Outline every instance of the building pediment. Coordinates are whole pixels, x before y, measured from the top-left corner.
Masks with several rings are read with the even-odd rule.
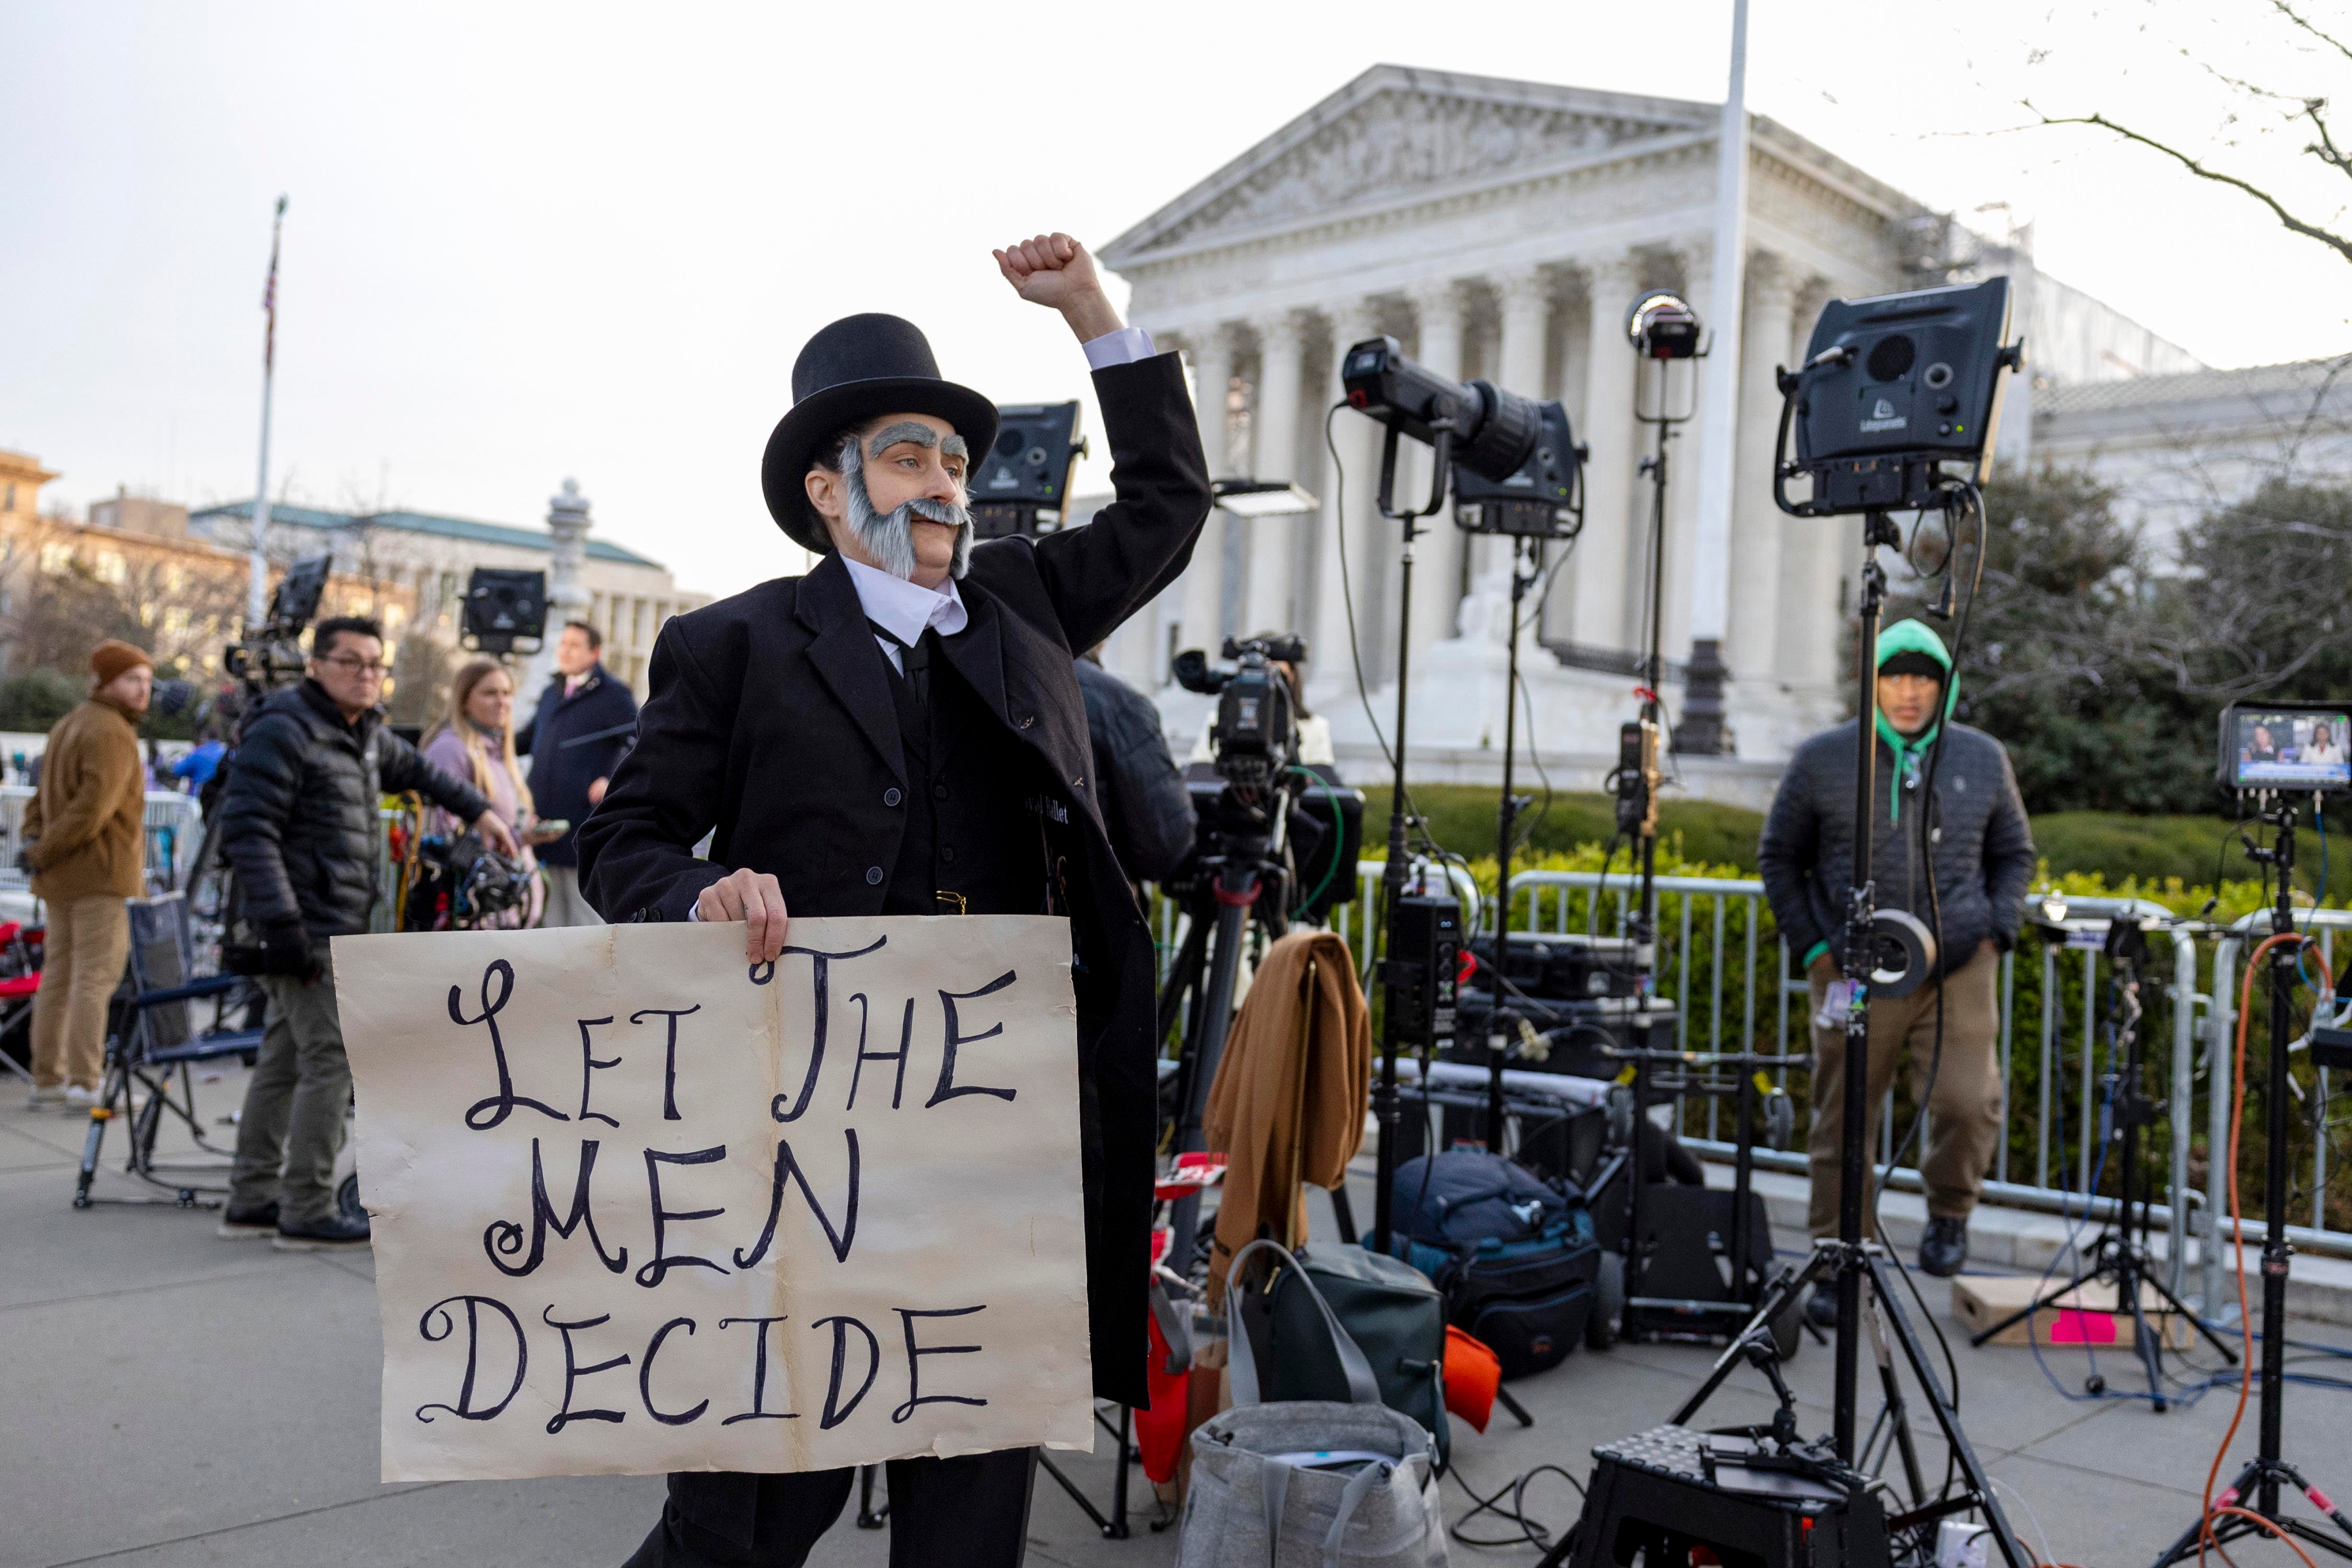
[[[1104,247],[1104,259],[1115,268],[1147,260],[1159,253],[1327,219],[1339,211],[1409,201],[1501,175],[1605,154],[1616,149],[1711,129],[1717,110],[1712,105],[1379,65],[1372,68]]]

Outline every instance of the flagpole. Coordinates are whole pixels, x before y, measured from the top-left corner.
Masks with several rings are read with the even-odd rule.
[[[282,194],[276,203],[268,276],[263,302],[266,314],[264,374],[257,478],[253,511],[247,621],[247,634],[258,630],[266,617],[268,567],[266,547],[269,519],[269,447],[274,373],[274,342],[276,314],[276,291],[279,256],[279,239],[288,199]]]

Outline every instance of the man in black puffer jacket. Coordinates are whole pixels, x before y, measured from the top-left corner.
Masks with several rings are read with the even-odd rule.
[[[1181,773],[1172,760],[1156,709],[1149,699],[1101,667],[1098,647],[1074,661],[1085,710],[1098,788],[1097,799],[1116,857],[1131,881],[1160,883],[1172,875],[1192,849],[1198,821]]]
[[[246,723],[221,804],[221,846],[234,873],[242,922],[261,938],[263,983],[269,1003],[265,1037],[243,1109],[223,1237],[269,1236],[286,1251],[362,1246],[370,1239],[366,1218],[337,1213],[331,1178],[352,1089],[334,996],[329,939],[367,931],[377,891],[378,809],[382,794],[415,791],[473,825],[491,848],[511,857],[518,852],[508,828],[477,791],[422,760],[412,747],[384,728],[377,702],[384,674],[382,630],[373,620],[340,616],[315,627],[308,680],[264,699]]]
[[[1901,999],[1872,999],[1866,1147],[1875,1148],[1875,1117],[1903,1053],[1909,1053],[1922,1091],[1942,1031],[1930,1101],[1931,1135],[1921,1164],[1930,1217],[1918,1258],[1927,1273],[1956,1275],[1967,1257],[1966,1227],[2000,1137],[1998,955],[2013,945],[2036,853],[2008,755],[1992,736],[1949,720],[1958,696],[1948,652],[1934,630],[1913,619],[1889,626],[1878,639],[1878,788],[1871,804],[1874,882],[1878,909],[1908,910],[1939,935],[1940,981]],[[1797,750],[1776,795],[1759,842],[1759,870],[1782,936],[1809,974],[1814,1013],[1810,1227],[1816,1238],[1836,1233],[1844,1028],[1819,1026],[1832,984],[1840,984],[1838,955],[1853,861],[1857,724],[1852,721],[1810,739]],[[1933,908],[1919,852],[1924,830],[1935,834]],[[1833,1321],[1833,1295],[1817,1288],[1808,1310]],[[1935,751],[1933,807],[1922,799]]]

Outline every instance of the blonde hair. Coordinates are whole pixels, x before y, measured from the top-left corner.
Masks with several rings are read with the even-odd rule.
[[[445,730],[457,734],[465,749],[474,785],[487,795],[491,790],[484,731],[467,715],[466,709],[477,687],[492,674],[508,675],[511,686],[513,678],[500,660],[480,657],[460,667],[452,681],[447,710],[425,738],[427,744]],[[501,735],[502,760],[513,784],[520,814],[533,810],[533,800],[515,748],[511,719]]]

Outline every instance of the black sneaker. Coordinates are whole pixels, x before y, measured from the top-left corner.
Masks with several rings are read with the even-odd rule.
[[[272,1247],[282,1251],[339,1250],[369,1247],[371,1240],[370,1222],[363,1216],[351,1216],[332,1211],[319,1219],[289,1225],[280,1221]]]
[[[1924,1273],[1941,1278],[1954,1277],[1960,1272],[1967,1259],[1968,1243],[1965,1219],[1930,1216],[1918,1249],[1918,1266]]]
[[[224,1238],[267,1238],[276,1237],[278,1227],[279,1207],[275,1201],[259,1206],[241,1207],[232,1205],[226,1209],[215,1234]]]
[[[1837,1323],[1837,1298],[1834,1285],[1825,1281],[1815,1285],[1809,1293],[1804,1309],[1806,1318],[1812,1325],[1824,1331],[1833,1331]]]

